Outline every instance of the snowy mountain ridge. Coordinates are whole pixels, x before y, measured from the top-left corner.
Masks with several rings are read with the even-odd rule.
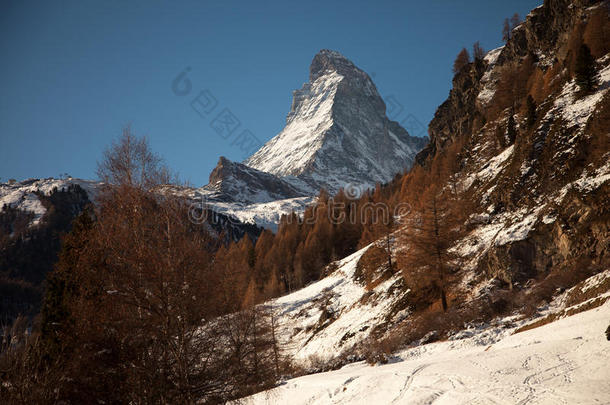
[[[28,179],[13,184],[5,183],[0,183],[0,210],[5,206],[19,209],[33,214],[31,226],[39,223],[46,211],[37,194],[41,193],[48,196],[54,189],[62,190],[67,188],[72,185],[77,185],[84,189],[91,201],[95,198],[97,188],[104,183],[94,181],[71,178],[63,179],[48,178],[44,179]]]
[[[280,200],[306,196],[306,185],[302,184],[300,188],[296,186],[296,181],[289,182],[272,174],[261,171],[229,160],[221,156],[217,165],[210,175],[208,185],[202,187],[202,190],[215,192],[214,200],[242,203],[242,204],[263,203]]]
[[[369,76],[338,52],[325,49],[316,54],[311,64],[309,81],[293,93],[293,101],[284,129],[244,162],[248,166],[279,176],[293,176],[306,183],[314,190],[325,188],[333,193],[351,183],[366,187],[372,187],[377,183],[384,183],[412,165],[415,155],[427,143],[425,138],[412,137],[397,123],[389,120],[385,114],[385,104]]]
[[[369,76],[336,51],[322,50],[314,57],[310,69],[310,81],[294,92],[293,100],[285,128],[242,164],[222,157],[211,173],[208,185],[197,188],[168,186],[166,191],[189,196],[194,202],[202,202],[216,211],[230,216],[239,221],[275,229],[282,214],[301,213],[308,204],[312,204],[322,187],[333,193],[346,186],[355,186],[362,190],[390,180],[397,174],[412,165],[415,155],[427,142],[426,138],[411,137],[398,123],[389,120],[385,114],[385,105]],[[0,190],[0,200],[12,206],[35,212],[38,221],[44,211],[34,192],[40,189],[48,195],[51,186],[61,188],[73,183],[82,184],[88,193],[93,192],[98,185],[95,181],[48,179],[21,182],[13,185],[4,184]]]

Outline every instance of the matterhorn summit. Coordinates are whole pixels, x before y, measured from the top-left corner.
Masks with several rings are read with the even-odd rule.
[[[414,137],[398,124],[387,117],[385,104],[369,76],[337,51],[321,50],[313,59],[310,68],[309,81],[293,93],[293,101],[283,130],[242,163],[236,163],[222,157],[211,174],[207,185],[195,191],[193,195],[201,195],[215,211],[236,217],[241,221],[275,228],[281,215],[292,212],[301,212],[315,200],[322,188],[333,194],[343,188],[349,189],[352,196],[356,196],[366,189],[374,187],[376,183],[386,183],[413,164],[415,156],[427,143],[427,138]]]
[[[293,93],[292,105],[284,129],[244,162],[249,167],[281,177],[302,187],[304,183],[309,191],[317,192],[321,187],[334,192],[348,184],[356,184],[363,187],[371,187],[378,182],[387,182],[397,173],[411,166],[416,153],[425,146],[427,139],[410,136],[398,123],[387,119],[385,104],[369,76],[337,51],[321,50],[313,59],[310,68],[309,81]]]

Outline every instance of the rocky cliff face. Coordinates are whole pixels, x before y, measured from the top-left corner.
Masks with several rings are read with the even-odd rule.
[[[556,63],[564,64],[569,51],[568,45],[572,31],[577,24],[586,22],[593,9],[600,8],[608,10],[610,2],[606,1],[586,0],[547,0],[544,4],[531,11],[523,22],[512,31],[510,40],[503,46],[489,52],[482,61],[473,63],[469,67],[458,72],[453,79],[453,85],[447,100],[439,106],[429,126],[430,143],[417,155],[417,161],[422,165],[449,141],[466,136],[484,124],[485,110],[492,100],[501,70],[508,65],[522,62],[529,55],[534,56],[537,65],[545,71]]]
[[[448,98],[438,107],[432,120],[429,125],[430,141],[426,147],[416,155],[416,159],[419,164],[424,165],[426,160],[434,156],[438,150],[443,149],[447,144],[460,137],[464,137],[473,130],[474,119],[482,117],[476,107],[476,101],[481,89],[481,78],[489,61],[478,62],[473,63],[469,69],[464,69],[457,73],[453,79],[453,85]]]
[[[424,139],[410,136],[400,125],[389,120],[385,114],[385,105],[370,77],[338,52],[323,49],[314,58],[311,64],[309,82],[294,92],[292,107],[288,115],[285,128],[258,151],[244,162],[247,166],[279,176],[292,176],[308,184],[313,191],[323,187],[333,192],[350,183],[371,187],[377,182],[387,182],[397,173],[412,165],[415,154],[426,144]]]
[[[489,52],[484,60],[473,63],[455,75],[448,99],[439,107],[429,127],[430,143],[417,157],[419,164],[426,165],[455,141],[465,144],[458,156],[461,168],[457,176],[470,198],[480,204],[480,212],[471,218],[472,231],[458,248],[465,258],[464,267],[477,275],[471,281],[471,287],[481,280],[499,279],[511,286],[548,275],[552,271],[586,272],[609,267],[610,221],[608,194],[610,175],[610,143],[608,139],[610,116],[610,54],[597,54],[595,85],[592,91],[585,93],[578,88],[572,70],[574,42],[583,41],[579,33],[586,32],[588,23],[593,13],[608,13],[609,1],[574,1],[551,0],[532,11],[521,24],[512,31],[512,36],[505,46]],[[511,103],[502,102],[499,96],[501,79],[513,71],[524,88],[501,95]],[[529,120],[525,100],[529,94],[535,99],[535,116]],[[507,137],[510,116],[514,119],[515,139]],[[521,67],[528,63],[532,64],[528,70]]]
[[[562,60],[566,56],[567,50],[563,47],[569,40],[572,28],[580,21],[584,21],[589,13],[588,8],[605,2],[594,0],[546,0],[543,5],[532,10],[525,20],[517,29],[513,30],[512,37],[503,49],[498,58],[499,65],[512,61],[519,57],[525,57],[528,53],[533,51],[543,59],[549,58],[549,62]]]
[[[239,163],[233,162],[221,156],[217,165],[210,175],[208,185],[203,188],[206,190],[216,192],[215,199],[220,201],[229,202],[239,202],[245,204],[260,203],[306,196],[304,191],[274,175],[257,170]]]

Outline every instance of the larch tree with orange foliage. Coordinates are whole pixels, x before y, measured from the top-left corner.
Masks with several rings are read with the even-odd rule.
[[[412,211],[406,221],[406,225],[402,233],[402,238],[405,248],[399,256],[399,263],[408,285],[416,288],[429,287],[438,294],[443,311],[447,311],[449,304],[447,295],[456,271],[458,257],[452,249],[462,236],[462,227],[467,210],[461,202],[461,193],[452,180],[451,166],[447,160],[439,159],[439,165],[431,168],[427,185],[422,182],[414,182],[412,190],[419,197],[412,202]]]
[[[45,313],[54,315],[45,319],[47,349],[42,351],[61,360],[55,371],[63,376],[54,388],[54,401],[74,403],[171,403],[224,402],[272,385],[275,381],[273,362],[274,341],[270,339],[268,318],[260,313],[254,305],[256,295],[250,286],[254,249],[247,238],[235,247],[236,261],[228,268],[217,262],[212,265],[212,252],[215,242],[206,229],[189,221],[187,199],[165,195],[162,199],[152,191],[168,179],[167,171],[158,157],[151,152],[145,140],[126,132],[106,153],[98,171],[108,183],[98,196],[92,223],[85,227],[76,227],[78,241],[62,254],[54,279],[58,279],[55,299],[46,301]],[[249,322],[230,322],[241,317]],[[60,315],[61,323],[55,323],[56,315]]]
[[[462,49],[458,54],[454,62],[452,72],[456,73],[460,71],[466,66],[470,63],[470,56],[466,48],[462,48]]]

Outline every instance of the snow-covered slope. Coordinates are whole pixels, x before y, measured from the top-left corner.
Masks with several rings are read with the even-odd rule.
[[[385,105],[369,76],[336,51],[322,50],[314,57],[310,69],[310,81],[294,92],[292,106],[284,129],[244,162],[248,166],[280,176],[294,176],[310,185],[312,189],[318,190],[322,187],[334,192],[350,183],[370,188],[377,182],[387,182],[397,173],[411,166],[414,156],[426,143],[425,139],[410,136],[398,123],[389,120],[385,114]]]
[[[15,208],[33,213],[32,225],[38,224],[40,220],[46,211],[36,193],[41,193],[48,196],[55,188],[59,190],[65,189],[74,184],[78,185],[86,191],[91,201],[94,198],[96,189],[100,183],[98,182],[72,178],[62,179],[46,178],[48,179],[30,179],[12,184],[4,183],[0,183],[0,210],[5,205]]]
[[[339,370],[306,376],[287,381],[278,388],[247,398],[244,402],[250,404],[428,404],[610,404],[610,342],[606,340],[604,333],[610,319],[610,301],[602,306],[528,331],[512,334],[515,329],[494,329],[481,332],[470,338],[434,343],[401,352],[391,365],[369,366],[361,362],[346,366]]]
[[[236,203],[230,203],[219,201],[209,200],[208,205],[215,211],[228,216],[234,218],[243,223],[252,224],[269,229],[274,232],[276,231],[282,215],[287,215],[291,213],[302,214],[307,206],[313,205],[317,199],[316,197],[299,197],[297,198],[291,198],[266,202],[246,204]]]
[[[398,313],[391,319],[386,319],[393,306],[409,292],[396,286],[402,286],[402,278],[397,275],[380,284],[371,291],[367,291],[363,283],[356,280],[357,263],[369,247],[365,247],[335,264],[336,270],[325,278],[302,289],[272,301],[270,305],[274,308],[279,322],[279,338],[286,354],[299,363],[307,363],[312,357],[324,361],[332,359],[344,351],[348,352],[355,345],[366,339],[375,326],[401,321],[407,313]]]
[[[204,187],[200,188],[169,186],[161,187],[157,192],[183,195],[191,200],[194,208],[205,206],[217,213],[227,215],[222,221],[228,221],[239,228],[243,224],[250,224],[270,229],[275,231],[282,215],[294,212],[299,214],[316,201],[315,197],[304,196],[298,197],[286,197],[292,195],[303,195],[290,185],[269,174],[263,173],[259,179],[266,180],[271,177],[271,183],[272,187],[274,179],[287,189],[264,188],[259,182],[260,188],[254,190],[246,187],[227,190],[217,183],[217,187]],[[59,190],[66,189],[72,185],[79,185],[87,194],[89,200],[94,201],[96,194],[102,183],[95,181],[72,178],[62,179],[48,178],[44,179],[30,179],[12,184],[0,183],[0,210],[5,205],[32,213],[31,226],[39,224],[46,210],[39,198],[39,194],[48,196],[55,188]],[[246,169],[249,174],[257,171],[239,164],[235,164]],[[255,181],[248,184],[257,184]]]
[[[406,287],[400,271],[385,277],[371,289],[367,289],[358,270],[359,262],[372,244],[329,266],[331,273],[324,278],[302,289],[270,301],[265,304],[274,310],[278,324],[278,339],[285,354],[298,364],[308,367],[313,362],[330,363],[340,357],[353,356],[374,331],[377,338],[391,334],[392,330],[409,321],[412,309],[411,291]],[[540,308],[534,320],[566,311],[574,297],[582,296],[587,290],[594,289],[592,298],[608,299],[609,293],[610,268],[605,272],[595,275],[557,296],[551,305]],[[480,227],[462,241],[459,246],[471,246],[473,238],[489,236],[480,243],[494,244],[494,237],[501,233],[516,240],[525,238],[528,231],[510,232],[514,228],[507,217],[507,223],[496,223],[493,232],[486,226]],[[473,298],[488,291],[490,280],[472,286],[472,266],[466,261],[462,274],[464,280],[460,288],[464,297]],[[530,319],[521,317],[520,321],[510,320],[514,327],[529,323]],[[482,257],[467,251],[466,257],[474,261]],[[509,321],[496,319],[495,324],[503,325]],[[376,274],[382,275],[386,265],[382,265]],[[479,252],[480,246],[472,245],[473,252]],[[539,215],[533,222],[544,219]],[[592,297],[586,297],[578,300],[583,301]]]

